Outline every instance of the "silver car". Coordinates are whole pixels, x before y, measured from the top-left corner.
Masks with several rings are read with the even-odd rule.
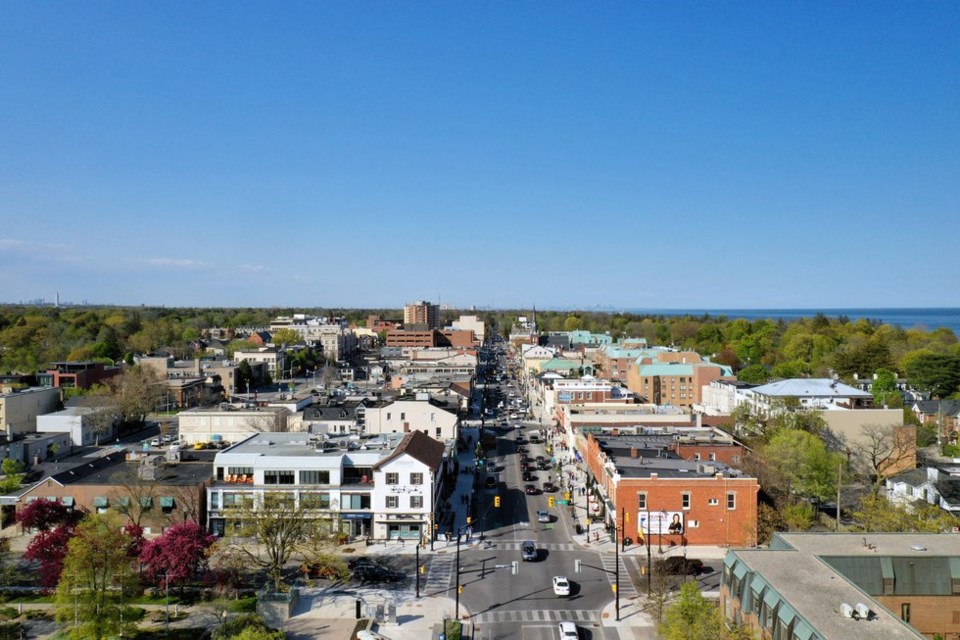
[[[538,551],[535,542],[530,540],[528,540],[521,543],[521,556],[524,561],[535,561],[538,557]]]

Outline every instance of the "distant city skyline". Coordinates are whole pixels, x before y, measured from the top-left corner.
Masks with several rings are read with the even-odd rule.
[[[163,306],[399,308],[419,298],[458,308],[738,309],[960,307],[960,267],[952,255],[960,226],[960,3],[611,3],[593,4],[349,3],[85,5],[15,1],[5,5],[0,34],[0,274],[0,301],[66,298],[100,304]]]

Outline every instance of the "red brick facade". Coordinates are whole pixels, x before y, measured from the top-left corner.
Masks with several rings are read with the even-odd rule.
[[[676,545],[702,545],[755,546],[757,539],[757,496],[760,486],[755,478],[729,477],[719,473],[711,476],[693,475],[683,478],[661,478],[653,471],[649,477],[621,477],[618,481],[609,477],[603,467],[599,444],[592,436],[588,436],[584,458],[592,475],[612,500],[618,514],[626,508],[627,516],[625,536],[638,541],[642,539],[639,529],[639,518],[646,512],[678,512],[683,514],[684,534],[657,536],[657,543]]]

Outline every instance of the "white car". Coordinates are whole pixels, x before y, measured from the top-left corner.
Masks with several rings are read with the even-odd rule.
[[[575,624],[571,622],[561,622],[559,625],[560,640],[579,640],[579,635]]]
[[[362,630],[357,632],[357,640],[388,640],[383,636],[375,632],[366,630]]]
[[[538,523],[550,523],[551,519],[549,512],[542,510],[537,510],[536,515]]]
[[[150,441],[150,446],[156,447],[160,447],[161,446],[161,442],[159,438],[155,438]]]
[[[568,580],[565,576],[553,576],[553,590],[556,596],[570,596],[570,584]]]

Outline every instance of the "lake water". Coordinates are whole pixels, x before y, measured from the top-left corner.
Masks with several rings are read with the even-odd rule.
[[[781,318],[786,321],[815,316],[819,313],[831,318],[844,316],[853,321],[863,318],[901,327],[902,329],[921,328],[931,331],[944,326],[960,338],[960,308],[857,308],[855,309],[674,309],[630,309],[629,313],[671,316],[686,315],[698,316],[708,314],[713,317],[724,316],[730,319],[741,318],[752,320],[769,318],[776,320]]]

